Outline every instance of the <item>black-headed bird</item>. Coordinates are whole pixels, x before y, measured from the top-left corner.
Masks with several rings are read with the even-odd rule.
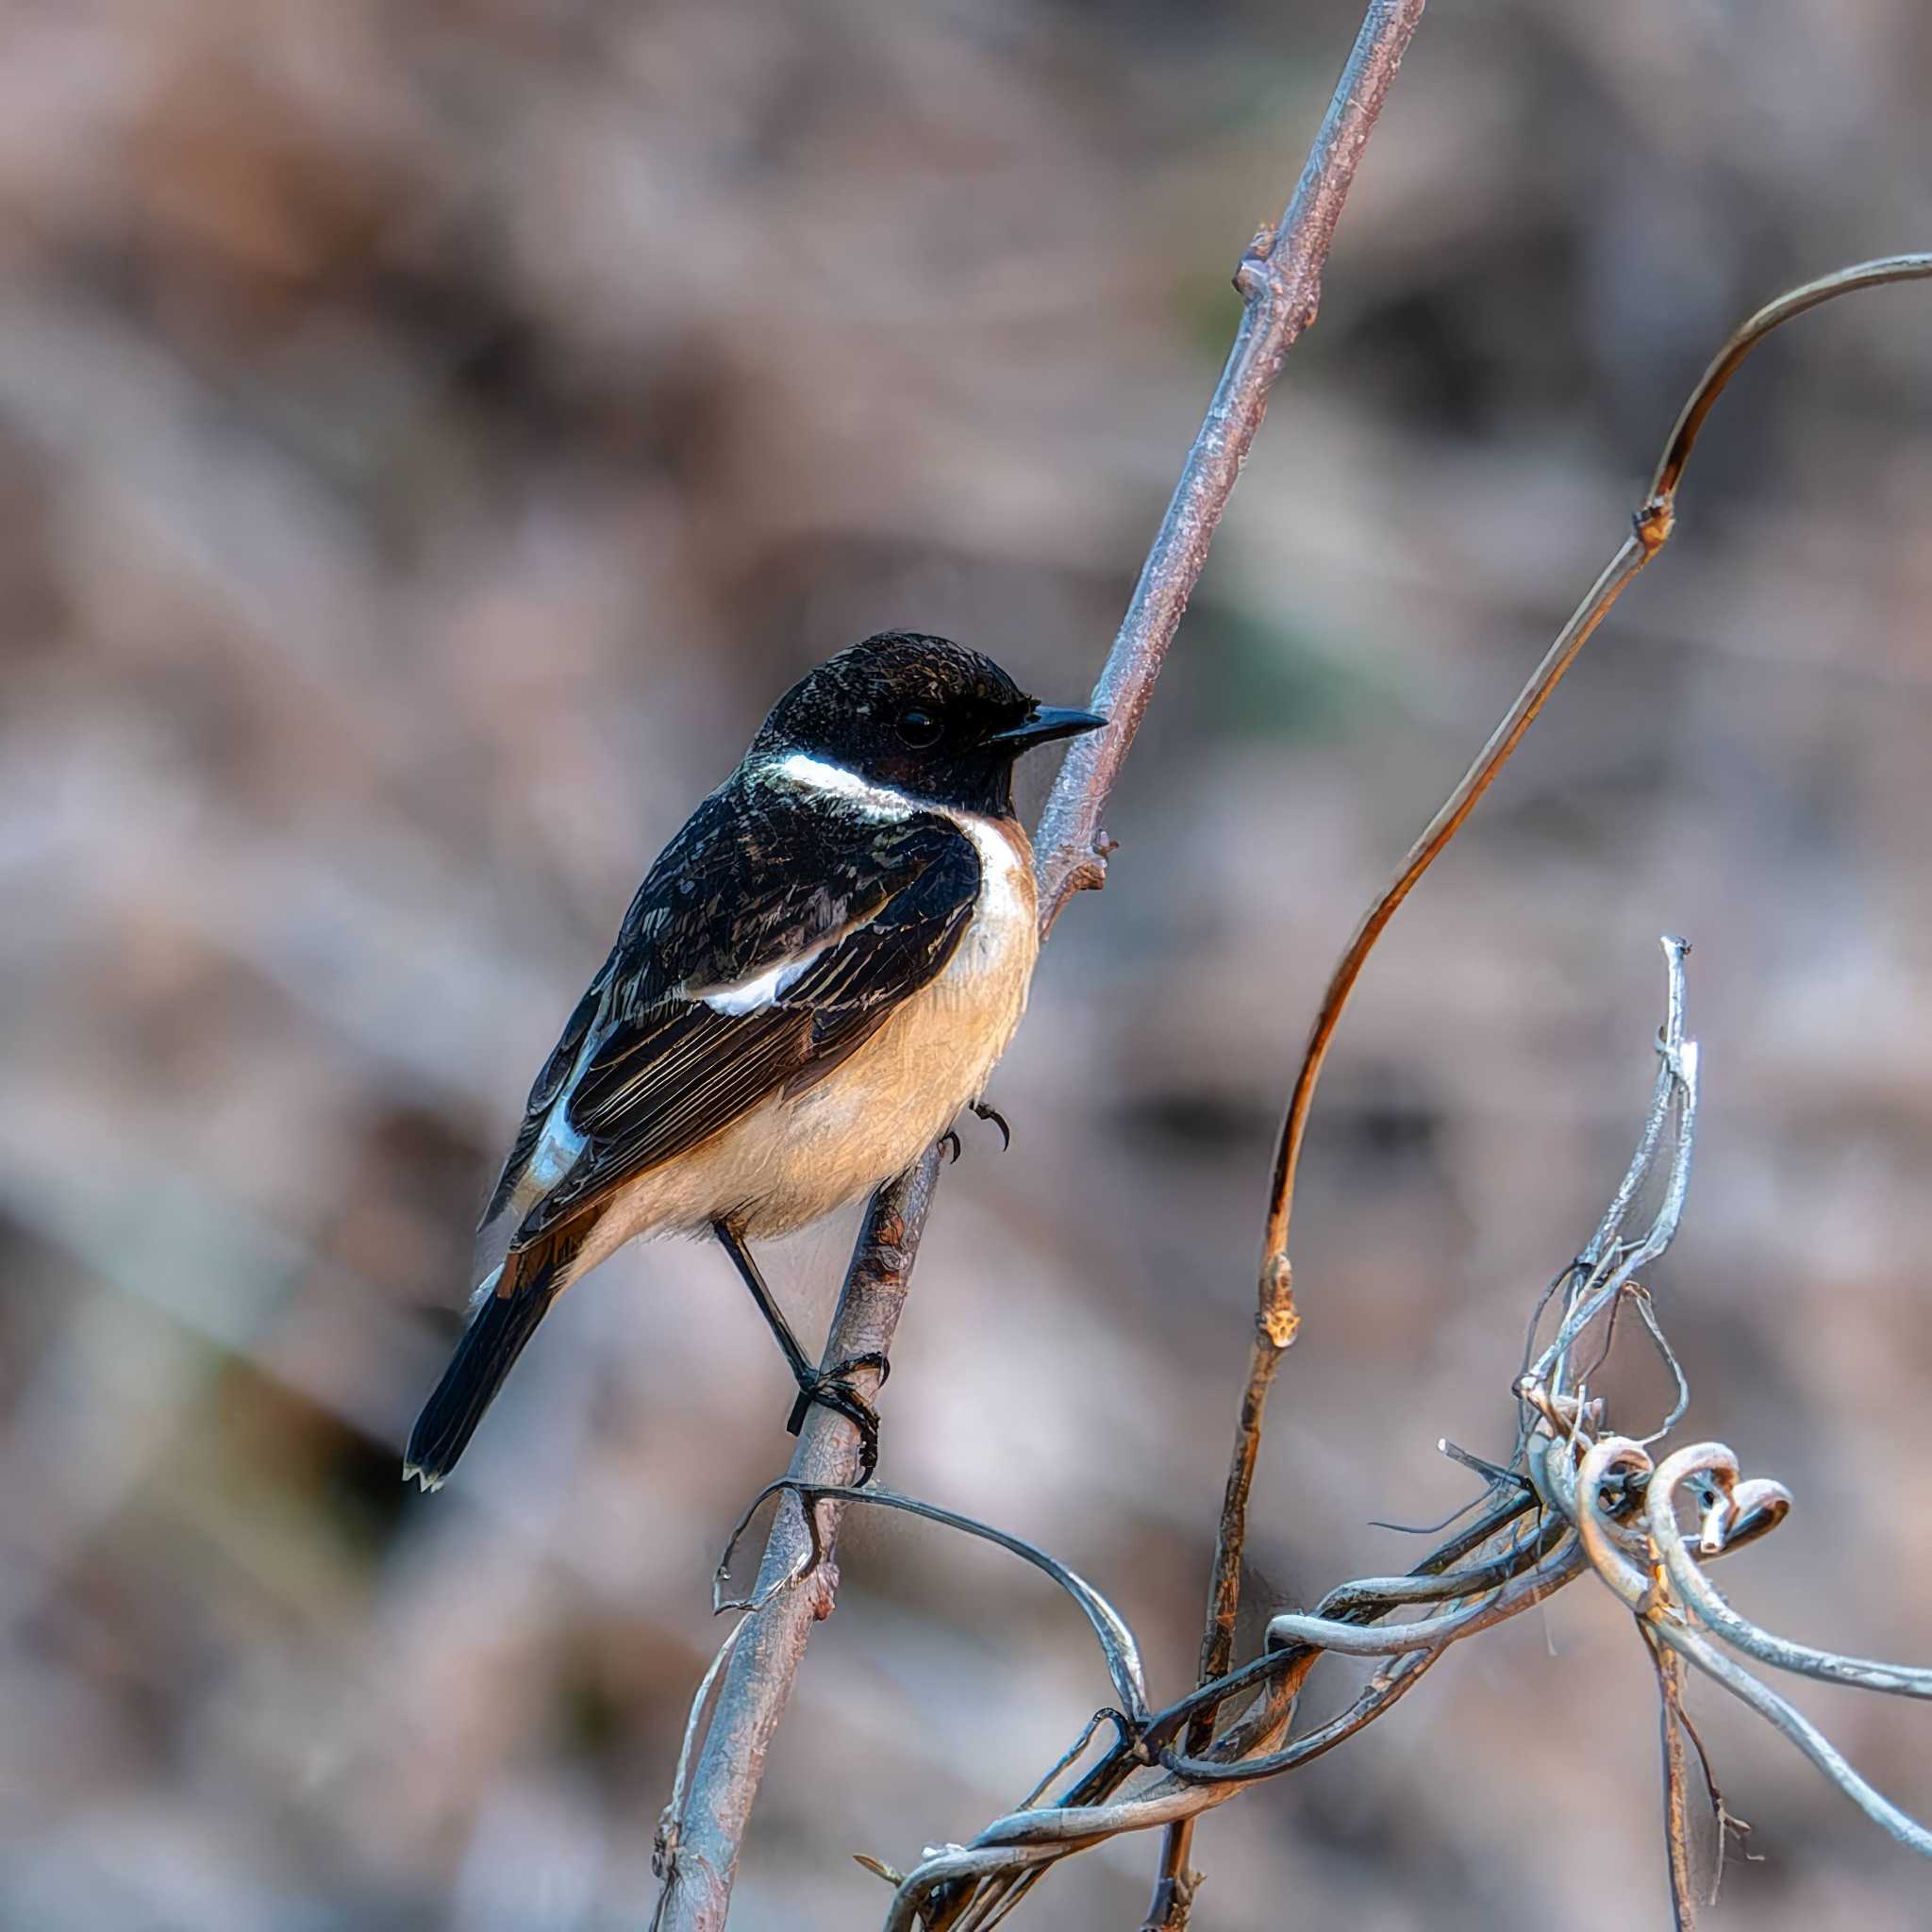
[[[776,703],[736,771],[700,805],[643,879],[615,942],[531,1089],[523,1123],[483,1219],[481,1252],[508,1240],[503,1260],[476,1285],[467,1330],[409,1437],[404,1474],[434,1489],[451,1470],[542,1316],[570,1284],[635,1236],[709,1233],[723,1244],[778,1339],[802,1391],[792,1427],[810,1400],[832,1406],[859,1425],[866,1477],[876,1453],[876,1415],[846,1379],[856,1362],[819,1374],[791,1333],[745,1244],[808,1224],[908,1168],[982,1091],[1021,1020],[1039,945],[1031,848],[1011,802],[1012,766],[1025,749],[1101,726],[1093,712],[1041,706],[987,657],[941,638],[896,632],[873,637],[816,667]]]

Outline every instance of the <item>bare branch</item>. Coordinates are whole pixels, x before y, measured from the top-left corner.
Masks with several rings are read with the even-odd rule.
[[[1296,1645],[1360,1657],[1386,1657],[1438,1650],[1476,1629],[1484,1628],[1521,1607],[1516,1599],[1540,1600],[1543,1584],[1554,1576],[1565,1580],[1581,1568],[1571,1550],[1560,1546],[1531,1574],[1534,1582],[1498,1591],[1493,1598],[1421,1621],[1363,1628],[1318,1616],[1284,1613],[1270,1620],[1266,1640],[1271,1650]]]
[[[1635,1152],[1624,1178],[1592,1236],[1577,1257],[1579,1264],[1594,1268],[1621,1239],[1622,1229],[1641,1187],[1652,1172],[1658,1145],[1671,1116],[1673,1104],[1681,1095],[1688,1101],[1694,1085],[1694,1048],[1685,1032],[1685,962],[1691,949],[1687,940],[1666,934],[1659,941],[1667,961],[1666,1014],[1657,1046],[1661,1060],[1652,1104]],[[1672,1211],[1667,1224],[1659,1216],[1659,1231],[1666,1245],[1681,1211],[1684,1188],[1673,1188]]]
[[[1143,604],[1167,637],[1177,625],[1224,503],[1265,408],[1268,391],[1293,341],[1317,313],[1326,256],[1359,159],[1423,12],[1424,0],[1372,0],[1289,208],[1274,232],[1259,231],[1236,277],[1246,303],[1241,331],[1188,467],[1200,480],[1191,491],[1186,473],[1127,614],[1131,625]],[[1271,1292],[1265,1270],[1261,1325],[1242,1413],[1254,1415],[1254,1441],[1279,1351],[1293,1338],[1292,1286],[1284,1267]],[[1188,1866],[1192,1821],[1169,1833],[1142,1932],[1182,1932],[1196,1882]],[[1083,884],[1104,884],[1106,858],[1098,808],[1087,814],[1069,796],[1066,822],[1069,848],[1090,854],[1091,872],[1061,879],[1043,872],[1042,904],[1049,923],[1066,894]],[[1218,1613],[1211,1615],[1200,1662],[1202,1682],[1221,1674],[1232,1654],[1233,1607],[1230,1600],[1224,1633]],[[1243,1508],[1253,1472],[1252,1457],[1229,1475],[1228,1501]],[[1105,759],[1110,748],[1104,742],[1075,749],[1067,761]],[[1177,570],[1155,568],[1171,532]],[[1061,829],[1057,790],[1042,826]]]
[[[1638,1293],[1637,1273],[1666,1253],[1677,1231],[1688,1189],[1697,1114],[1699,1058],[1697,1043],[1685,1036],[1685,962],[1690,949],[1687,941],[1667,934],[1661,941],[1667,962],[1667,1015],[1657,1043],[1660,1062],[1652,1102],[1629,1167],[1596,1230],[1559,1281],[1568,1281],[1557,1337],[1518,1379],[1517,1393],[1525,1406],[1551,1422],[1567,1415],[1573,1425],[1588,1402],[1587,1375],[1573,1376],[1570,1356],[1586,1328],[1607,1308],[1612,1313],[1626,1291]],[[1664,1174],[1662,1200],[1642,1234],[1627,1238],[1624,1231],[1633,1207],[1661,1165]],[[1644,1298],[1638,1301],[1646,1324],[1678,1384],[1678,1401],[1657,1435],[1674,1424],[1688,1398],[1688,1388]]]
[[[1377,1674],[1358,1699],[1341,1715],[1275,1752],[1252,1756],[1253,1741],[1238,1729],[1216,1747],[1227,1759],[1162,1754],[1162,1764],[1190,1783],[1246,1783],[1290,1771],[1327,1752],[1388,1711],[1450,1644],[1531,1608],[1585,1571],[1586,1563],[1574,1539],[1565,1539],[1542,1560],[1470,1609],[1416,1624],[1395,1626],[1392,1634],[1401,1645],[1401,1656],[1388,1671]],[[1381,1654],[1364,1641],[1348,1645],[1357,1654]],[[1306,1654],[1308,1663],[1319,1654],[1311,1647]]]
[[[1684,1663],[1681,1657],[1662,1643],[1641,1619],[1638,1625],[1645,1639],[1658,1682],[1660,1740],[1664,1777],[1664,1811],[1668,1863],[1675,1932],[1695,1932],[1699,1908],[1690,1840],[1689,1802],[1688,1725],[1683,1707]]]
[[[654,1843],[652,1863],[654,1873],[665,1882],[653,1913],[652,1929],[657,1932],[673,1890],[669,1882],[676,1868],[682,1844],[685,1793],[693,1757],[717,1679],[728,1661],[748,1621],[741,1616],[718,1648],[693,1696],[677,1759],[671,1796],[660,1817]]]
[[[1245,306],[1233,347],[1141,574],[1092,700],[1111,721],[1108,729],[1074,744],[1041,816],[1039,864],[1042,930],[1048,929],[1073,892],[1104,884],[1109,844],[1102,828],[1106,804],[1164,657],[1181,619],[1287,354],[1318,309],[1327,252],[1362,153],[1423,11],[1424,0],[1372,0],[1291,202],[1277,228],[1258,230],[1234,277]]]
[[[1660,1640],[1786,1735],[1839,1790],[1863,1812],[1907,1848],[1932,1858],[1932,1831],[1907,1814],[1864,1779],[1808,1719],[1703,1637],[1670,1620],[1657,1620],[1653,1624]]]
[[[1423,7],[1423,0],[1374,0],[1281,227],[1257,236],[1236,273],[1244,306],[1237,337],[1093,693],[1109,724],[1071,749],[1043,811],[1035,854],[1042,936],[1075,891],[1103,885],[1109,844],[1103,828],[1106,808],[1288,351],[1316,311],[1326,254],[1359,158]],[[692,1790],[684,1869],[702,1866],[704,1884],[675,1878],[663,1924],[673,1932],[713,1932],[724,1924],[739,1845],[760,1776],[769,1738],[786,1703],[812,1621],[795,1591],[758,1611],[761,1628],[733,1657]],[[883,1190],[872,1205],[827,1344],[825,1366],[890,1346],[939,1162],[930,1152],[913,1174]],[[791,1466],[793,1477],[821,1486],[832,1479],[831,1460],[849,1455],[851,1424],[815,1409]],[[761,1586],[792,1571],[803,1525],[794,1513],[774,1524],[760,1574]],[[874,1266],[868,1291],[857,1292],[863,1257],[898,1257],[896,1281]]]
[[[773,1735],[781,1720],[813,1622],[830,1613],[837,1578],[829,1563],[818,1564],[809,1588],[777,1591],[779,1580],[810,1567],[815,1534],[801,1504],[790,1497],[781,1502],[766,1545],[755,1595],[771,1599],[746,1617],[725,1672],[687,1801],[680,1840],[664,1882],[657,1921],[668,1932],[716,1932],[724,1925],[740,1846]],[[902,1308],[941,1158],[936,1147],[911,1171],[875,1195],[854,1254],[828,1340],[825,1367],[889,1346]],[[808,1410],[789,1470],[796,1482],[824,1489],[856,1473],[858,1437],[853,1423],[822,1406]],[[818,1532],[830,1544],[839,1507],[829,1503]],[[876,1385],[874,1372],[861,1369],[854,1376],[864,1393]]]

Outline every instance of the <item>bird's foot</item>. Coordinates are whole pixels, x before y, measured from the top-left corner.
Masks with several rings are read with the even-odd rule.
[[[970,1110],[982,1120],[989,1121],[999,1126],[1003,1139],[1003,1152],[1010,1148],[1011,1135],[1008,1124],[1001,1112],[981,1101],[969,1102]],[[957,1130],[950,1128],[939,1138],[936,1145],[947,1153],[949,1163],[957,1163],[962,1152],[960,1138]]]
[[[824,1406],[851,1422],[858,1433],[860,1466],[858,1487],[869,1485],[875,1471],[879,1446],[879,1418],[871,1402],[858,1391],[847,1378],[858,1368],[872,1368],[877,1372],[881,1388],[889,1377],[891,1364],[883,1353],[872,1352],[845,1359],[816,1374],[809,1385],[803,1385],[787,1425],[791,1433],[798,1435],[810,1406]]]

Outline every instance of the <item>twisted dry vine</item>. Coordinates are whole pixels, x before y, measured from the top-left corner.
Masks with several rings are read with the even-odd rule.
[[[1628,1172],[1598,1226],[1565,1272],[1555,1337],[1514,1385],[1525,1419],[1510,1468],[1494,1470],[1478,1516],[1405,1577],[1362,1579],[1331,1591],[1312,1612],[1276,1615],[1258,1657],[1227,1671],[1136,1725],[1115,1712],[1119,1739],[1058,1799],[998,1818],[967,1845],[942,1846],[904,1876],[866,1860],[896,1884],[887,1932],[982,1932],[1005,1917],[1055,1862],[1126,1831],[1181,1825],[1249,1784],[1293,1770],[1344,1742],[1391,1710],[1452,1645],[1524,1611],[1582,1575],[1596,1574],[1638,1622],[1656,1660],[1663,1727],[1669,1875],[1678,1925],[1694,1928],[1699,1894],[1689,1840],[1690,1750],[1704,1757],[1681,1704],[1687,1673],[1707,1675],[1782,1730],[1845,1795],[1907,1847],[1932,1856],[1932,1833],[1871,1787],[1809,1722],[1728,1654],[1873,1691],[1932,1696],[1932,1670],[1825,1653],[1773,1636],[1729,1607],[1701,1565],[1748,1545],[1785,1521],[1792,1499],[1780,1483],[1745,1479],[1724,1443],[1693,1443],[1656,1463],[1645,1440],[1612,1432],[1580,1359],[1622,1302],[1645,1298],[1634,1269],[1660,1259],[1676,1233],[1688,1180],[1697,1108],[1696,1044],[1684,1034],[1685,942],[1665,939],[1669,991],[1656,1091]],[[1328,1722],[1272,1748],[1310,1670],[1326,1654],[1386,1659],[1352,1704]],[[1177,1744],[1226,1707],[1238,1712],[1199,1752]],[[1689,1488],[1697,1505],[1697,1555],[1677,1524],[1677,1497]],[[1704,1784],[1722,1825],[1732,1824],[1706,1766]],[[1651,1194],[1658,1206],[1640,1223],[1636,1204]],[[1060,1768],[1088,1748],[1091,1724]]]

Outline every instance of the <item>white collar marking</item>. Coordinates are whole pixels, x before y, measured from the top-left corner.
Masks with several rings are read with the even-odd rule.
[[[1030,905],[1019,890],[1024,864],[1009,839],[986,816],[968,813],[947,814],[974,843],[981,862],[981,889],[967,940],[980,947],[1003,945],[1017,921],[1030,927],[1034,916]]]
[[[876,785],[845,767],[800,751],[760,766],[760,774],[807,791],[812,791],[852,802],[870,816],[887,820],[903,818],[920,810],[942,810],[890,787]]]

